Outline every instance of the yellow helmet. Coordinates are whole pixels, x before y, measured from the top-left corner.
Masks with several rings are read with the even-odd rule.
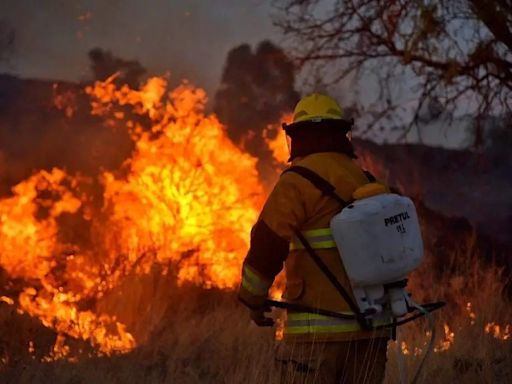
[[[295,108],[293,118],[293,123],[296,123],[306,121],[319,121],[327,119],[334,120],[343,120],[343,110],[336,101],[336,100],[329,96],[321,94],[315,93],[304,97],[298,102]]]

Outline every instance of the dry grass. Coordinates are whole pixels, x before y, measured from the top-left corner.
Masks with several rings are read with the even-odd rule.
[[[274,368],[273,351],[275,344],[271,330],[258,328],[249,322],[247,313],[236,301],[233,293],[186,287],[170,289],[172,284],[162,284],[152,295],[158,299],[161,306],[168,302],[167,310],[158,315],[158,324],[144,344],[130,354],[107,357],[81,357],[78,363],[58,361],[43,364],[37,356],[26,354],[16,359],[12,358],[0,371],[0,382],[5,383],[162,383],[242,383],[257,384],[278,382],[278,374]],[[485,267],[472,256],[456,258],[465,261],[449,268],[449,275],[434,277],[428,264],[414,276],[411,286],[418,301],[446,298],[449,307],[434,314],[438,333],[435,344],[439,349],[444,341],[448,350],[435,352],[427,362],[421,378],[422,383],[512,383],[512,340],[501,340],[485,332],[485,325],[491,322],[506,324],[512,322],[510,306],[501,296],[502,286],[497,268]],[[410,379],[421,357],[413,355],[416,347],[424,350],[427,339],[425,321],[418,321],[403,328],[402,335],[410,354],[403,356]],[[396,350],[396,344],[392,343],[389,349],[386,383],[399,383]],[[4,353],[9,354],[19,335],[13,332],[11,341],[3,340]],[[139,296],[129,304],[139,308],[147,303],[148,297]],[[445,323],[455,335],[451,343],[443,330]],[[151,323],[146,314],[141,321]],[[471,301],[471,311],[466,305]]]

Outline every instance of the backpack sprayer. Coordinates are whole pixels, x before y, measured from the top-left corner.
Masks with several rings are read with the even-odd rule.
[[[396,327],[405,324],[423,316],[427,316],[431,329],[431,339],[423,359],[413,379],[413,384],[417,381],[424,363],[432,349],[435,329],[429,313],[444,306],[444,302],[429,303],[420,305],[414,302],[405,291],[407,283],[407,275],[419,267],[424,258],[422,238],[417,214],[413,203],[409,198],[391,193],[383,193],[347,203],[335,193],[335,187],[308,168],[293,166],[284,172],[295,172],[306,178],[325,195],[331,197],[341,204],[343,209],[331,219],[330,228],[351,285],[354,299],[339,282],[299,230],[295,230],[295,234],[314,261],[348,304],[353,314],[342,313],[290,303],[271,300],[266,301],[269,306],[304,312],[316,313],[337,318],[356,320],[364,330],[391,328],[396,340]],[[390,320],[388,324],[375,326],[371,323],[374,317],[388,315]],[[371,183],[376,180],[368,174]]]

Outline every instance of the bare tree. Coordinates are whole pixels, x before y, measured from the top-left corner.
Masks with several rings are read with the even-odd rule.
[[[331,80],[336,81],[347,78],[359,79],[371,72],[375,74],[380,90],[378,107],[373,124],[397,109],[396,80],[407,78],[410,83],[415,85],[416,104],[414,122],[424,103],[434,99],[441,100],[447,110],[453,111],[462,107],[477,116],[477,121],[490,114],[510,113],[512,108],[512,0],[286,0],[275,0],[275,5],[280,11],[276,23],[288,38],[291,53],[300,66],[312,65],[316,67],[336,63]],[[475,144],[481,142],[481,129],[477,129]]]

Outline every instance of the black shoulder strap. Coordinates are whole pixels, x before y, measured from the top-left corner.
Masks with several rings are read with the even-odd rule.
[[[363,170],[364,173],[370,183],[372,183],[376,181],[376,180],[375,176],[368,171],[367,170]]]
[[[289,172],[293,172],[299,174],[310,182],[318,189],[323,193],[321,194],[328,196],[332,198],[342,205],[344,208],[348,203],[338,195],[335,191],[336,188],[330,183],[319,175],[313,171],[305,167],[299,166],[292,166],[284,171],[283,174]]]
[[[365,318],[364,314],[360,312],[360,310],[358,306],[347,291],[312,247],[300,230],[294,229],[295,234],[301,242],[310,256],[318,267],[323,273],[349,306],[361,328],[367,330],[372,329],[372,325],[370,320]]]

